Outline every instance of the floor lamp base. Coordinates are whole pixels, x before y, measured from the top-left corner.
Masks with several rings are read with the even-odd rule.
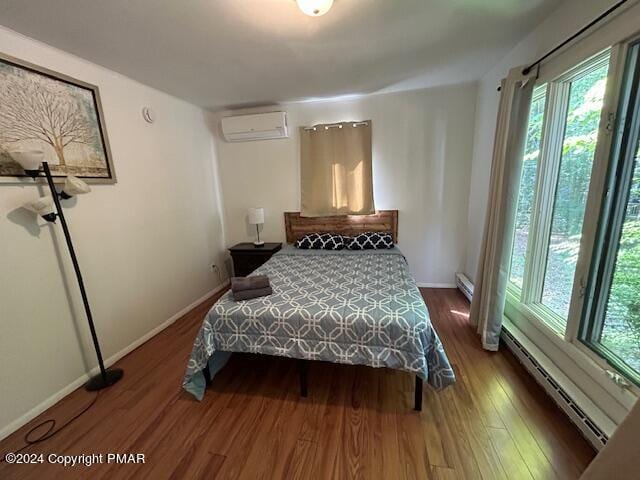
[[[124,373],[123,369],[114,368],[106,371],[105,377],[99,374],[91,378],[85,385],[85,389],[88,391],[95,391],[103,389],[108,387],[118,382],[122,377]]]

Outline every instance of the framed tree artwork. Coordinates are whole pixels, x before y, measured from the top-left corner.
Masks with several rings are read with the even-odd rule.
[[[115,183],[116,179],[111,157],[98,88],[92,85],[52,71],[0,54],[0,183],[17,183],[24,174],[23,169],[12,159],[11,152],[26,150],[42,150],[54,177],[63,178],[67,175],[77,176],[89,183]]]

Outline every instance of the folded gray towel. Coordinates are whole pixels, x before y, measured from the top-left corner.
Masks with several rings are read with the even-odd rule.
[[[233,296],[235,301],[247,300],[264,296],[267,296],[273,294],[271,286],[264,288],[252,289],[233,292]]]
[[[240,277],[233,277],[231,281],[231,291],[236,292],[248,290],[260,289],[270,287],[270,283],[268,277],[264,275],[254,275],[256,276]]]

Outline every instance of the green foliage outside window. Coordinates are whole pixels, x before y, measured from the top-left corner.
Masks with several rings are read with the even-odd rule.
[[[601,340],[603,344],[636,370],[640,372],[640,148],[636,160],[633,182],[627,206],[626,215],[619,247],[614,274]]]

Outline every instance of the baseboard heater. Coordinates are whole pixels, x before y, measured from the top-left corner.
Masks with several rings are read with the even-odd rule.
[[[504,327],[501,336],[504,342],[515,355],[520,362],[546,391],[556,403],[567,415],[578,428],[586,439],[598,450],[602,449],[608,440],[608,436],[600,429],[572,399],[567,393],[549,374],[515,337]]]
[[[467,276],[462,273],[456,273],[455,277],[456,281],[456,286],[465,296],[471,302],[474,287],[472,283]]]

